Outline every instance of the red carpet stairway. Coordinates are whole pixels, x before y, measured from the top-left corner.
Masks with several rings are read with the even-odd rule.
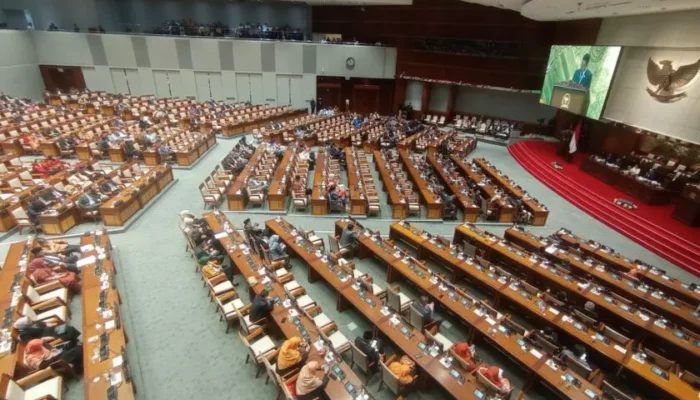
[[[555,192],[593,217],[662,257],[700,277],[700,229],[687,226],[672,218],[673,206],[648,206],[604,183],[582,171],[578,167],[585,154],[577,154],[573,163],[569,164],[555,154],[557,144],[537,141],[524,141],[509,147],[509,152],[527,171]],[[612,202],[616,197],[633,201],[639,207],[634,210],[627,210],[617,206]],[[555,160],[564,166],[563,170],[555,170],[551,164]],[[576,232],[575,227],[567,227]]]

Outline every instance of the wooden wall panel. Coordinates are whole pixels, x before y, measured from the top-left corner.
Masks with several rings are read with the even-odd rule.
[[[428,79],[439,79],[539,91],[542,83],[550,46],[554,44],[594,44],[600,24],[600,20],[545,22],[530,20],[513,11],[473,4],[458,0],[415,0],[411,6],[321,6],[312,8],[313,32],[339,33],[347,40],[357,39],[362,42],[379,42],[398,48],[396,76],[403,74]],[[516,42],[521,46],[518,56],[509,58],[488,56],[478,57],[446,53],[418,51],[415,44],[416,38],[442,38],[493,41]]]
[[[347,79],[340,77],[317,76],[317,97],[322,98],[323,107],[330,107],[337,106],[340,110],[345,111],[345,103],[346,99],[350,99],[350,111],[359,112],[365,114],[372,112],[377,112],[382,115],[386,115],[395,114],[394,101],[394,97],[396,89],[396,81],[393,79],[381,79],[355,78]]]

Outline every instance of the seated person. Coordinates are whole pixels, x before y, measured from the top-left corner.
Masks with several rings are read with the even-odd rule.
[[[74,371],[78,374],[82,374],[82,364],[83,358],[82,349],[82,345],[77,345],[71,346],[68,344],[59,348],[50,348],[48,342],[53,339],[47,338],[34,339],[28,342],[24,351],[23,364],[33,372],[46,368],[54,362],[61,360],[71,365]]]
[[[87,191],[82,194],[78,199],[77,204],[79,208],[86,210],[95,210],[101,206],[105,199],[105,196],[100,193],[97,188],[94,184],[89,187]]]
[[[330,186],[329,189],[328,195],[331,206],[342,206],[343,208],[347,208],[347,198],[342,198],[336,191],[336,187],[334,186]]]
[[[32,171],[37,174],[39,174],[44,177],[46,177],[49,175],[48,171],[44,166],[43,164],[38,161],[40,160],[34,160],[32,164]]]
[[[34,137],[27,135],[22,138],[22,145],[28,147],[32,150],[34,151],[38,151],[39,147],[39,143]]]
[[[433,301],[432,303],[427,296],[421,296],[420,301],[414,304],[415,307],[423,316],[424,323],[427,324],[432,323],[430,322],[441,321],[435,317],[434,313],[434,309],[435,305]]]
[[[162,158],[163,161],[166,161],[171,160],[175,158],[175,152],[169,146],[165,144],[161,144],[158,148],[158,152]]]
[[[73,345],[77,345],[81,333],[74,327],[64,324],[60,324],[60,320],[52,317],[44,321],[32,321],[29,316],[24,316],[17,319],[13,325],[17,331],[20,342],[26,343],[34,339],[50,338],[50,340],[59,339],[65,342],[69,342]]]
[[[28,266],[31,274],[33,268],[41,268],[45,267],[57,272],[72,271],[70,272],[80,273],[75,263],[78,259],[78,256],[74,255],[67,257],[61,254],[51,254],[47,252],[41,247],[35,247],[31,249],[33,257]]]
[[[292,189],[294,193],[302,194],[306,195],[307,194],[307,190],[306,186],[299,175],[296,175],[292,184]]]
[[[470,372],[476,367],[476,363],[474,359],[476,350],[474,346],[469,344],[468,342],[463,342],[461,343],[457,343],[453,345],[452,349],[464,362],[468,367],[468,372]]]
[[[296,398],[299,400],[311,400],[317,398],[323,398],[325,388],[328,384],[329,378],[328,372],[323,372],[323,365],[315,361],[310,361],[302,368],[296,381],[295,387],[296,389]],[[319,377],[320,373],[323,373],[323,377]]]
[[[374,368],[377,368],[378,362],[384,359],[384,355],[383,344],[381,339],[374,339],[373,331],[365,331],[362,337],[358,336],[355,340],[355,346],[366,355],[369,363],[375,363]]]
[[[291,372],[295,369],[305,364],[309,354],[309,349],[299,336],[295,336],[285,341],[282,345],[277,360],[276,367],[276,371],[281,377]]]
[[[587,360],[587,356],[586,349],[582,344],[577,344],[573,346],[572,350],[567,349],[569,348],[564,348],[560,354],[559,359],[564,360],[566,355],[575,359],[581,363],[589,368],[594,369]]]
[[[100,192],[107,196],[112,196],[120,192],[123,188],[123,186],[119,185],[118,185],[113,181],[110,179],[104,179],[100,185],[99,186]]]
[[[79,256],[81,252],[80,245],[70,245],[65,241],[56,239],[48,240],[44,238],[36,238],[36,244],[44,249],[48,253],[54,253],[61,254],[65,256],[69,256],[75,253]]]
[[[143,159],[143,155],[142,151],[138,150],[135,145],[132,138],[129,138],[124,141],[123,148],[125,154],[128,160],[129,159],[135,158],[139,159]]]
[[[256,179],[252,177],[248,180],[247,186],[252,190],[260,189],[263,193],[267,193],[269,186],[267,183]]]
[[[346,226],[342,231],[339,241],[339,247],[346,247],[350,248],[353,253],[357,249],[359,245],[359,241],[353,232],[355,227],[353,222],[349,222]]]
[[[267,289],[263,289],[259,294],[255,296],[251,305],[249,313],[251,323],[254,323],[268,317],[273,309],[275,303],[269,297],[269,293]]]
[[[409,385],[413,383],[417,380],[417,374],[415,371],[415,363],[408,357],[404,355],[398,361],[394,361],[390,363],[389,368],[392,373],[397,376],[401,385]]]
[[[30,201],[27,209],[27,213],[30,220],[32,222],[35,224],[39,224],[38,220],[38,216],[39,216],[48,209],[47,205],[39,199],[35,197],[34,199]]]
[[[285,259],[288,257],[285,251],[286,245],[282,243],[279,236],[275,234],[270,236],[268,241],[268,245],[270,261],[276,261],[281,259]]]
[[[483,367],[479,369],[479,372],[495,386],[498,388],[500,393],[504,395],[509,393],[511,390],[511,385],[508,379],[503,377],[503,371],[500,367],[492,366],[490,367]]]

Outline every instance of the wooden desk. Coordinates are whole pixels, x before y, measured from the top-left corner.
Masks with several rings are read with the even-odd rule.
[[[415,362],[417,367],[423,370],[432,380],[436,382],[452,396],[458,399],[471,399],[475,398],[474,392],[478,389],[483,393],[487,393],[485,388],[478,383],[473,375],[458,367],[452,366],[465,378],[463,385],[450,375],[450,368],[445,368],[438,358],[423,353],[418,347],[419,343],[429,343],[420,331],[410,328],[405,322],[395,326],[391,321],[390,314],[382,313],[382,301],[372,294],[356,287],[352,277],[348,277],[347,282],[342,282],[334,273],[323,273],[322,270],[328,270],[327,264],[315,254],[308,252],[316,249],[304,243],[299,244],[292,233],[295,229],[289,223],[283,220],[269,220],[265,224],[286,243],[289,249],[306,261],[310,270],[314,269],[319,274],[328,277],[327,282],[337,291],[339,300],[338,304],[339,308],[351,305],[368,319],[379,331],[396,345],[401,351]],[[410,338],[404,335],[400,329],[403,325],[410,330]],[[420,358],[415,356],[421,354]]]
[[[296,146],[288,146],[284,153],[282,159],[279,163],[270,184],[267,196],[269,208],[272,211],[282,211],[286,210],[288,190],[291,179],[289,172],[292,167],[292,162],[296,157]]]
[[[476,205],[472,199],[463,193],[463,189],[467,191],[467,188],[463,188],[452,182],[447,172],[443,167],[443,165],[439,163],[434,154],[429,154],[427,158],[443,184],[449,188],[452,194],[456,196],[455,201],[463,211],[463,222],[467,222],[476,223],[480,209],[480,206]]]
[[[313,185],[311,197],[311,203],[312,215],[328,215],[328,198],[326,197],[327,185],[326,187],[327,171],[329,157],[324,147],[317,152],[315,168],[313,178]]]
[[[110,161],[113,162],[125,162],[127,157],[125,152],[120,142],[119,147],[114,147],[110,146],[108,151],[109,153]]]
[[[241,249],[240,244],[245,246],[245,242],[238,232],[231,232],[226,236],[218,239],[220,243],[227,251],[237,270],[247,279],[253,277],[257,279],[258,283],[250,288],[250,294],[251,298],[267,287],[261,282],[263,277],[259,271],[265,270],[263,261],[253,252],[246,256]],[[325,390],[327,395],[334,399],[351,399],[344,386],[345,382],[350,382],[358,388],[362,386],[362,382],[347,364],[341,358],[337,364],[343,371],[346,377],[343,381],[330,380]],[[295,326],[289,313],[284,307],[276,306],[271,313],[271,318],[278,330],[287,338],[300,335],[299,329]],[[309,334],[310,348],[309,361],[315,360],[323,363],[323,357],[313,344],[318,341],[320,333],[314,322],[300,313],[299,320]],[[223,214],[206,213],[204,217],[211,229],[216,233],[224,232],[223,225],[229,223],[227,218]],[[268,289],[272,297],[276,296],[282,299],[286,297],[283,285],[274,280],[269,283]]]
[[[22,145],[18,139],[9,139],[2,142],[2,148],[5,153],[14,156],[19,157],[24,155],[24,149]]]
[[[78,207],[71,202],[64,209],[56,213],[45,213],[38,216],[38,220],[42,227],[43,234],[52,235],[59,235],[65,233],[75,226],[81,223],[80,213]]]
[[[700,303],[700,289],[691,290],[688,285],[677,279],[668,276],[662,271],[658,269],[647,265],[637,260],[632,260],[618,253],[611,253],[594,241],[586,241],[574,234],[565,230],[561,230],[556,233],[557,237],[570,245],[578,245],[578,248],[586,255],[592,257],[615,270],[623,272],[628,272],[634,269],[637,271],[637,277],[642,281],[652,286],[660,289],[686,302],[695,307]]]
[[[112,197],[99,207],[99,211],[106,226],[119,226],[123,225],[142,208],[166,186],[173,179],[171,166],[159,165],[146,172],[119,193]]]
[[[187,166],[191,165],[196,161],[199,156],[199,153],[196,147],[186,151],[176,151],[176,163],[180,166]]]
[[[147,150],[143,152],[144,156],[144,161],[145,165],[153,166],[161,164],[162,160],[159,152],[155,150]]]
[[[262,157],[266,151],[267,147],[265,144],[261,144],[257,148],[242,171],[241,171],[236,179],[227,191],[228,208],[232,211],[240,211],[245,210],[248,202],[246,191],[245,192],[247,181],[253,169],[257,167],[260,162]]]
[[[53,157],[60,158],[61,154],[60,148],[58,146],[55,140],[52,139],[47,141],[42,141],[40,144],[40,149],[45,157]]]
[[[10,245],[4,261],[3,268],[0,272],[0,316],[3,318],[0,321],[0,329],[12,330],[13,323],[20,317],[22,308],[24,303],[20,296],[19,301],[13,302],[14,293],[22,291],[21,281],[25,277],[26,271],[21,271],[20,261],[24,259],[27,264],[30,262],[29,251],[32,247],[33,240],[25,241],[15,242]],[[0,353],[0,374],[6,374],[11,377],[14,377],[17,364],[20,361],[18,351],[16,350],[3,353]]]
[[[700,226],[700,186],[696,184],[687,183],[683,186],[682,195],[677,199],[673,214],[673,218],[678,220],[690,226]]]
[[[359,176],[360,172],[355,165],[353,150],[350,146],[344,149],[346,160],[346,167],[348,179],[349,198],[351,207],[351,214],[356,215],[367,215],[367,199],[364,190],[359,188],[358,185],[362,183]]]
[[[561,383],[562,371],[551,367],[546,363],[554,356],[523,350],[517,341],[524,339],[517,333],[508,334],[497,329],[507,317],[498,313],[494,316],[482,313],[476,300],[452,286],[443,287],[442,282],[427,273],[427,268],[412,259],[397,253],[391,242],[360,234],[360,256],[372,255],[388,266],[388,282],[392,281],[400,276],[408,280],[470,326],[472,333],[478,333],[530,371],[530,377],[523,389],[524,393],[539,379],[565,398],[586,399],[585,388],[599,396],[603,393],[594,385],[571,371],[566,371],[581,382],[581,388],[570,387],[566,388]],[[508,282],[498,283],[499,291],[505,290]],[[338,227],[344,228],[346,221],[337,221]],[[420,241],[420,236],[412,238],[411,242]],[[472,270],[476,267],[472,264]]]
[[[595,161],[592,157],[587,157],[581,161],[580,169],[625,193],[641,201],[646,204],[654,205],[665,204],[669,204],[678,192],[673,192],[662,187],[655,187],[636,179],[635,177],[626,175],[621,172],[606,165]]]
[[[426,218],[431,219],[442,219],[443,207],[441,199],[435,195],[428,189],[428,185],[421,176],[420,172],[415,169],[408,153],[405,149],[399,149],[399,155],[405,168],[408,172],[410,177],[414,184],[414,190],[418,191],[422,200],[426,206],[427,210],[427,214]]]
[[[469,164],[465,162],[466,161],[455,156],[451,156],[452,161],[456,163],[465,177],[475,183],[484,197],[485,197],[489,200],[496,194],[496,186],[492,184],[488,184],[484,183],[485,175],[472,170]],[[502,198],[498,202],[499,213],[498,211],[498,222],[507,223],[512,223],[514,218],[514,211],[512,206]]]
[[[122,381],[117,388],[117,398],[122,399],[135,399],[135,390],[128,366],[128,357],[125,352],[128,341],[122,318],[121,301],[116,285],[115,276],[116,270],[111,257],[111,244],[106,232],[82,237],[80,243],[82,247],[81,258],[101,257],[96,248],[104,250],[104,259],[95,261],[82,267],[83,285],[81,297],[83,320],[83,339],[84,395],[86,399],[107,399],[107,390],[111,387],[110,376],[121,376]],[[108,350],[107,358],[100,358],[101,334],[108,333],[106,346]],[[106,329],[108,323],[115,326]]]
[[[504,176],[486,160],[482,158],[477,158],[473,160],[489,177],[516,198],[522,200],[524,205],[533,216],[532,225],[535,226],[545,226],[549,211],[545,206],[535,201],[531,198],[525,199],[526,192],[505,176]]]
[[[408,217],[408,205],[405,199],[398,191],[392,178],[386,162],[383,157],[382,152],[376,149],[373,153],[373,157],[376,169],[381,177],[383,185],[383,189],[387,194],[388,202],[392,209],[392,219],[400,219]]]
[[[675,335],[673,327],[661,325],[652,317],[635,310],[630,311],[623,308],[621,304],[602,294],[598,293],[594,286],[586,281],[580,281],[572,275],[563,275],[550,264],[546,263],[539,257],[533,255],[523,250],[519,250],[501,241],[495,236],[487,234],[475,227],[460,225],[455,230],[455,243],[460,243],[464,240],[468,240],[479,248],[488,249],[483,256],[488,260],[499,261],[524,273],[530,282],[542,280],[566,291],[575,297],[593,302],[598,310],[613,318],[618,322],[628,326],[635,334],[637,339],[646,338],[658,340],[662,343],[670,345],[678,352],[686,352],[700,358],[700,346],[695,344],[688,338],[681,338]],[[595,266],[590,266],[589,272],[596,273]],[[572,258],[568,261],[577,261]]]

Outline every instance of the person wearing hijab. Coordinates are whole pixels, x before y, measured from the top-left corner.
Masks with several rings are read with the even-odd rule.
[[[452,348],[455,354],[460,357],[463,362],[468,366],[467,370],[471,371],[477,366],[473,358],[475,355],[475,349],[471,347],[469,343],[464,342],[462,343],[456,343]]]
[[[493,385],[497,387],[502,394],[508,394],[511,389],[511,385],[508,379],[503,377],[503,371],[500,367],[492,366],[490,367],[482,367],[479,371],[482,375],[490,381]]]
[[[296,368],[300,365],[304,364],[308,356],[308,351],[300,336],[294,336],[283,343],[278,356],[276,368],[277,368],[277,372],[280,376],[284,376]]]
[[[296,396],[298,400],[310,400],[321,396],[321,395],[329,381],[329,377],[327,373],[324,374],[323,378],[319,378],[317,374],[319,371],[323,371],[322,365],[315,361],[310,361],[302,368],[296,382]]]
[[[414,373],[415,363],[411,359],[406,356],[402,356],[399,361],[394,361],[390,363],[389,368],[393,374],[397,376],[401,385],[408,385],[413,383],[417,378]]]
[[[69,348],[49,348],[47,342],[53,339],[46,338],[41,339],[34,339],[28,342],[25,349],[23,363],[27,367],[32,371],[36,371],[47,367],[56,361],[61,360],[71,365],[74,371],[78,374],[82,374],[82,345]]]
[[[45,321],[32,321],[28,316],[24,316],[17,319],[12,326],[17,330],[19,341],[23,343],[27,343],[33,339],[46,338],[59,339],[70,344],[71,347],[77,345],[81,333],[74,327],[63,324],[56,318],[51,318]]]

